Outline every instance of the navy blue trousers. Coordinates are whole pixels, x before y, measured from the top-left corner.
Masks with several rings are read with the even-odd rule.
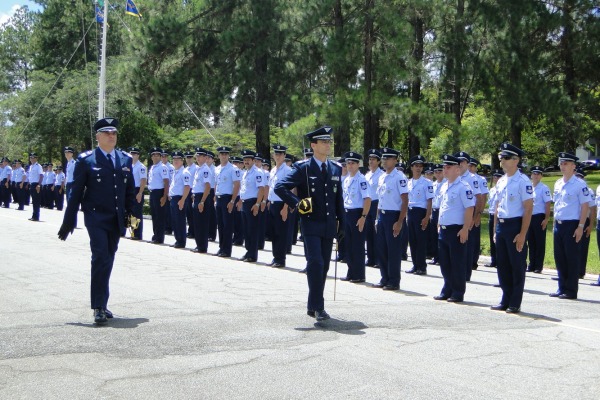
[[[146,195],[142,194],[141,200],[138,204],[137,199],[134,202],[132,213],[133,216],[139,219],[138,228],[133,231],[133,237],[140,239],[142,239],[143,233],[143,207],[145,200],[145,196]],[[136,196],[139,191],[139,187],[135,187],[135,192]]]
[[[198,251],[206,254],[208,247],[208,239],[210,227],[210,219],[211,213],[214,214],[214,196],[212,193],[208,195],[204,203],[203,213],[198,210],[198,205],[204,193],[195,193],[193,201],[193,212],[194,238]]]
[[[292,249],[292,245],[297,243],[298,226],[298,222],[299,218],[298,214],[295,209],[292,213],[288,211],[288,238],[286,248],[286,253],[291,253]]]
[[[186,242],[186,225],[185,202],[183,209],[179,210],[179,206],[177,203],[181,200],[182,196],[172,196],[170,202],[171,225],[172,225],[173,234],[175,238],[175,245],[184,246],[185,248]]]
[[[11,188],[10,184],[8,184],[8,188],[6,187],[7,181],[7,179],[5,179],[1,181],[0,186],[0,203],[2,203],[2,206],[7,208],[10,207],[11,199]]]
[[[402,232],[406,228],[402,228],[401,233],[396,237],[393,236],[393,224],[398,221],[400,211],[388,211],[380,210],[377,225],[377,239],[379,256],[381,277],[380,284],[388,286],[399,286],[400,278],[401,252],[399,251],[402,237]]]
[[[31,201],[33,210],[32,217],[33,219],[38,220],[39,220],[40,216],[41,200],[41,189],[39,194],[35,188],[40,187],[39,183],[31,183],[30,186]]]
[[[253,215],[252,208],[256,203],[256,198],[243,200],[242,207],[243,228],[244,238],[244,244],[246,251],[245,257],[254,259],[256,260],[258,256],[259,228],[261,215],[260,210],[256,216]]]
[[[257,235],[257,239],[258,249],[262,250],[264,249],[267,224],[267,212],[266,207],[264,212],[259,210],[259,212],[257,216],[258,220],[257,232],[254,234]]]
[[[466,243],[461,243],[458,234],[463,225],[449,225],[445,226],[440,226],[440,230],[438,236],[438,261],[440,265],[440,269],[444,280],[444,284],[439,296],[457,298],[455,299],[464,300],[464,294],[466,290],[466,281],[465,268],[467,268],[466,260],[468,247]]]
[[[375,224],[377,216],[378,200],[371,200],[371,206],[367,215],[366,221],[364,227],[366,246],[366,265],[369,266],[379,265],[379,262],[376,249],[376,241]]]
[[[479,226],[473,226],[472,233],[473,231],[473,240],[474,240],[472,244],[473,248],[472,259],[472,263],[471,265],[472,269],[478,267],[478,260],[480,255],[481,249],[481,225]]]
[[[307,310],[320,311],[324,310],[324,296],[323,296],[327,273],[329,268],[333,243],[333,238],[327,238],[322,236],[312,235],[307,235],[303,234],[303,238],[306,251],[305,255],[307,262],[306,268],[309,291],[308,295]],[[322,232],[326,230],[324,222]]]
[[[517,251],[516,245],[513,241],[516,235],[521,231],[522,220],[521,216],[516,218],[499,218],[496,227],[496,243],[497,271],[499,283],[503,293],[500,302],[503,306],[520,308],[523,295],[525,280],[527,248],[527,239],[521,252]]]
[[[347,278],[352,280],[365,279],[365,252],[364,248],[365,238],[365,232],[364,227],[361,233],[356,225],[363,213],[363,208],[358,209],[346,209],[345,220],[344,239],[347,244],[345,258],[348,268]]]
[[[233,244],[239,245],[243,245],[244,237],[244,233],[242,211],[237,211],[237,204],[240,198],[239,199],[239,195],[235,200],[236,207],[235,205],[232,212],[233,216],[232,238]]]
[[[66,183],[65,187],[65,191],[67,204],[71,196],[73,182],[69,183]],[[74,221],[74,227],[77,227],[77,216],[76,214]]]
[[[214,241],[217,237],[217,229],[216,210],[214,202],[213,205],[209,210],[209,226],[208,230],[209,240],[213,240]],[[210,193],[210,197],[211,195],[214,200],[215,193],[214,192],[214,188],[211,188]]]
[[[582,279],[586,273],[587,262],[589,250],[589,246],[591,238],[591,234],[589,237],[586,237],[585,230],[589,227],[590,223],[590,219],[587,217],[584,228],[584,233],[581,240],[581,251],[579,271],[579,275]]]
[[[64,192],[62,191],[61,186],[59,186],[55,185],[54,190],[56,208],[57,210],[62,211],[62,210],[64,206]]]
[[[473,259],[476,239],[476,236],[480,234],[480,229],[474,226],[469,232],[467,244],[466,266],[465,270],[466,280],[470,281],[472,273],[472,267],[474,263]]]
[[[93,226],[87,226],[88,233],[90,238],[91,258],[91,309],[101,308],[106,309],[109,296],[109,282],[120,237],[120,233],[118,229],[106,230]],[[115,227],[118,225],[115,217]]]
[[[268,210],[272,224],[272,236],[271,234],[272,244],[273,262],[285,265],[288,245],[291,245],[291,230],[290,226],[294,225],[290,218],[293,218],[293,214],[288,212],[288,217],[284,222],[280,214],[285,202],[279,201],[276,202],[271,202]]]
[[[437,227],[439,219],[439,209],[432,209],[431,219],[427,228],[427,238],[428,236],[427,245],[427,255],[432,259],[437,261],[438,245],[438,236]]]
[[[233,232],[233,219],[235,211],[229,213],[227,209],[227,204],[231,201],[232,195],[217,195],[216,206],[215,210],[218,228],[219,244],[219,253],[231,257]]]
[[[153,233],[152,240],[160,243],[164,242],[166,219],[168,213],[168,208],[170,207],[166,202],[164,206],[160,205],[160,200],[164,193],[164,189],[156,189],[151,191],[150,196],[150,203],[151,215],[153,226]]]
[[[190,193],[186,199],[185,202],[185,211],[187,226],[187,235],[188,235],[193,238],[195,235],[195,229],[193,221],[193,201],[191,193]]]
[[[573,236],[579,224],[579,220],[568,220],[559,222],[555,220],[554,232],[554,253],[555,263],[558,274],[558,293],[570,296],[577,297],[582,240],[578,244]]]
[[[18,210],[24,210],[25,201],[25,197],[29,195],[26,193],[25,184],[23,184],[23,188],[20,187],[21,183],[15,182],[14,183],[14,194],[15,200],[18,204]]]
[[[426,271],[427,231],[421,230],[421,222],[426,214],[427,209],[416,207],[411,207],[408,211],[407,217],[408,233],[408,237],[411,254],[412,263],[415,270]]]
[[[528,270],[534,271],[543,269],[543,264],[545,256],[546,244],[546,229],[542,229],[541,224],[545,217],[545,214],[536,214],[532,215],[531,222],[528,232],[529,261]]]
[[[405,217],[402,224],[402,228],[399,236],[400,240],[399,243],[400,251],[400,255],[402,260],[406,260],[408,256],[407,251],[409,242],[408,235],[408,227],[406,218]]]
[[[495,267],[497,266],[496,255],[496,245],[493,239],[494,233],[494,214],[489,214],[488,232],[489,236],[490,247],[491,261],[491,267]]]

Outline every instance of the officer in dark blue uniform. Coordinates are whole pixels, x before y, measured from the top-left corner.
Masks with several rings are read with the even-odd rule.
[[[344,212],[341,182],[341,165],[336,162],[327,159],[331,149],[331,141],[332,127],[325,126],[307,134],[306,137],[309,141],[314,154],[312,158],[296,163],[287,177],[277,183],[275,187],[275,193],[292,208],[297,208],[300,213],[307,265],[306,269],[309,289],[307,308],[307,315],[315,317],[319,322],[330,318],[325,310],[323,293],[328,269],[330,263],[333,241],[337,231],[336,220],[342,227],[344,222]],[[291,193],[295,187],[298,191],[298,195]]]
[[[496,186],[497,206],[494,220],[498,279],[502,290],[502,297],[499,304],[491,307],[492,310],[501,310],[510,313],[518,313],[522,302],[525,280],[527,249],[527,234],[531,220],[533,205],[533,186],[529,178],[518,170],[518,165],[524,155],[523,151],[517,147],[508,143],[503,143],[500,148],[499,158],[505,175],[499,179]]]
[[[127,216],[133,212],[135,199],[134,184],[132,173],[132,159],[129,154],[116,149],[118,120],[106,117],[96,122],[95,126],[98,148],[81,154],[75,165],[72,191],[58,236],[63,241],[75,229],[75,217],[81,204],[85,223],[90,238],[91,258],[91,307],[94,311],[94,322],[103,325],[112,315],[107,308],[109,293],[109,281],[120,237],[125,232]]]

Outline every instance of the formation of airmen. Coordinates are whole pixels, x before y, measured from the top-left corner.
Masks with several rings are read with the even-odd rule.
[[[363,156],[350,150],[338,162],[329,159],[332,129],[324,127],[305,135],[311,147],[304,150],[305,159],[294,163],[285,146],[273,145],[273,162],[252,150],[242,150],[240,157],[231,156],[232,148],[219,146],[215,152],[199,147],[194,151],[169,153],[157,146],[149,150],[151,164],[148,168],[140,160],[141,149],[129,148],[135,198],[132,214],[142,222],[131,233],[131,240],[143,240],[143,208],[147,189],[153,230],[150,243],[164,244],[166,234],[175,236],[174,248],[185,249],[189,238],[194,240],[194,252],[207,254],[209,242],[218,240],[218,257],[231,258],[233,245],[243,245],[246,251],[241,261],[256,263],[267,239],[272,242],[271,267],[283,268],[296,240],[303,240],[307,266],[309,289],[308,314],[320,320],[327,319],[322,295],[334,239],[337,243],[337,260],[348,264],[347,274],[340,280],[355,283],[365,282],[365,267],[379,267],[381,278],[370,287],[391,291],[400,290],[401,260],[407,260],[407,246],[411,255],[409,274],[426,275],[428,265],[439,264],[444,283],[436,300],[461,303],[473,270],[478,268],[481,215],[488,206],[491,262],[485,266],[496,268],[502,297],[492,309],[515,313],[520,312],[526,272],[542,273],[547,230],[554,201],[554,257],[558,273],[558,289],[549,296],[564,299],[577,299],[578,279],[584,277],[591,229],[600,229],[597,202],[599,198],[585,182],[585,172],[577,167],[577,157],[565,152],[557,154],[562,175],[555,183],[553,193],[541,181],[543,167],[536,165],[530,168],[530,177],[522,172],[523,150],[506,142],[500,146],[498,155],[502,169],[493,171],[489,190],[486,178],[477,174],[479,161],[463,151],[443,155],[437,164],[429,163],[421,154],[410,158],[407,164],[399,163],[400,153],[393,148],[369,149],[363,175],[360,166]],[[31,201],[33,208],[32,221],[39,221],[41,207],[62,210],[65,196],[69,199],[76,162],[73,157],[74,149],[66,146],[64,153],[67,160],[65,167],[37,163],[37,155],[31,152],[29,166],[24,170],[21,160],[2,159],[0,200],[7,209],[13,200],[21,211]],[[600,279],[591,285],[600,286]]]

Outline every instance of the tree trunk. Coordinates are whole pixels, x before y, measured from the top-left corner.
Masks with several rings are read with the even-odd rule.
[[[379,112],[373,105],[372,100],[373,80],[374,76],[373,61],[373,49],[375,41],[374,24],[372,12],[374,6],[375,0],[365,0],[365,19],[364,42],[364,54],[365,98],[363,121],[364,130],[363,143],[364,156],[366,161],[368,150],[372,148],[379,148]]]
[[[340,156],[346,151],[350,150],[350,111],[346,108],[339,107],[342,110],[338,116],[337,126],[334,126],[334,139],[335,143],[334,150],[334,156]],[[340,102],[347,103],[347,98],[346,94],[347,88],[347,80],[345,76],[345,65],[336,61],[333,72],[335,85],[334,90],[334,102]],[[343,45],[345,41],[344,32],[344,19],[342,9],[342,0],[336,0],[334,4],[334,32],[335,40],[342,48],[346,48]]]
[[[564,88],[574,107],[577,101],[576,74],[575,70],[573,52],[573,26],[572,13],[575,7],[575,0],[565,0],[563,7],[563,34],[561,38],[561,45],[564,70]],[[564,146],[565,150],[574,154],[577,144],[577,131],[576,122],[573,115],[576,109],[571,109],[567,111],[564,141]]]
[[[421,98],[421,83],[420,68],[422,64],[424,52],[424,19],[418,15],[418,12],[413,21],[413,25],[415,37],[415,41],[412,53],[413,60],[415,67],[414,67],[410,93],[411,100],[414,105],[418,105]],[[420,140],[416,132],[419,121],[419,116],[415,110],[411,116],[408,128],[409,158],[415,155],[420,154],[421,148]]]

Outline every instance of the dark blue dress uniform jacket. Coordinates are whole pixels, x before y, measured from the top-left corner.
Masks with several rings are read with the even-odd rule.
[[[80,203],[84,214],[86,227],[94,227],[109,230],[116,229],[117,225],[120,233],[125,234],[125,212],[131,213],[135,200],[135,194],[134,181],[132,173],[132,159],[130,155],[120,150],[115,150],[115,168],[111,167],[110,162],[100,149],[98,148],[81,154],[78,158],[74,168],[74,179],[72,185],[71,194],[64,218],[64,223],[74,227]]]
[[[336,161],[327,160],[328,175],[324,181],[319,164],[312,158],[294,164],[290,173],[276,184],[274,190],[277,195],[292,208],[296,208],[301,198],[312,197],[313,213],[301,215],[303,235],[314,235],[329,238],[335,238],[337,230],[336,218],[343,225],[344,211],[341,176],[342,168]],[[297,188],[298,196],[291,192],[292,188]]]

